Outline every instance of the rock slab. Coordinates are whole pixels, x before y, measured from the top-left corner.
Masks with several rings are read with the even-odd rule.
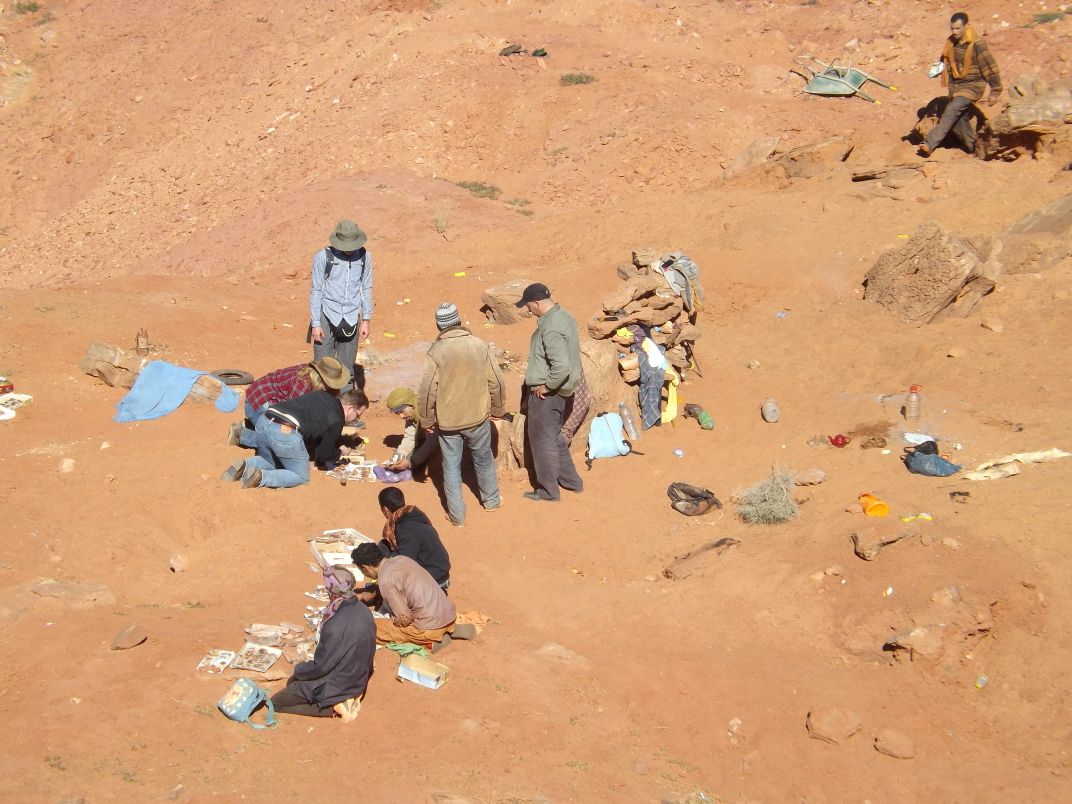
[[[111,643],[111,650],[126,650],[137,646],[145,642],[148,638],[148,633],[143,627],[137,624],[132,624],[118,633]]]
[[[111,604],[116,602],[115,597],[107,587],[97,584],[81,584],[65,583],[52,579],[45,578],[31,584],[29,590],[34,594],[41,597],[47,597],[66,601],[78,607],[82,607],[95,604]]]
[[[906,734],[896,729],[884,729],[875,736],[874,746],[876,750],[888,756],[900,759],[912,759],[915,754],[914,740]]]
[[[810,737],[834,744],[839,744],[847,740],[859,731],[862,726],[862,720],[856,712],[836,705],[825,705],[813,709],[807,714],[806,726]]]
[[[851,537],[854,545],[854,551],[858,557],[868,561],[874,560],[883,548],[899,541],[919,535],[919,528],[913,523],[905,523],[894,520],[880,522],[872,522],[857,529],[853,532]]]

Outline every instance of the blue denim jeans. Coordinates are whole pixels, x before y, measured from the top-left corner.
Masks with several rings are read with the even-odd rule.
[[[471,452],[479,491],[479,497],[483,507],[493,509],[500,505],[500,496],[496,468],[491,445],[491,421],[487,420],[476,427],[458,431],[439,431],[438,437],[441,450],[444,489],[449,517],[455,524],[464,524],[466,508],[462,493],[461,461],[464,449],[467,445]]]
[[[299,432],[284,433],[279,424],[261,415],[256,426],[256,457],[245,460],[244,478],[249,476],[255,468],[262,471],[260,486],[271,488],[287,488],[309,483],[309,457],[304,441]]]
[[[267,403],[255,410],[247,399],[244,408],[246,418],[250,421],[254,428],[268,406]],[[243,428],[239,435],[239,442],[242,446],[250,448],[256,448],[256,432],[245,427]]]

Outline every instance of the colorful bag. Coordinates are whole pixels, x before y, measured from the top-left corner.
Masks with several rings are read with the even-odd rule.
[[[218,701],[218,708],[229,718],[237,722],[246,723],[256,729],[276,728],[277,724],[273,705],[265,690],[259,687],[252,681],[246,678],[239,678],[232,686],[224,696]],[[262,703],[267,705],[267,716],[266,723],[262,725],[254,723],[249,719],[252,714]]]

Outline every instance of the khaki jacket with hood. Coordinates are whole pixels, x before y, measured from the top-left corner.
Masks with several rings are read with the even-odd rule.
[[[467,429],[482,424],[491,415],[499,417],[505,413],[504,403],[505,393],[503,378],[489,346],[460,325],[441,332],[428,351],[418,394],[420,426],[427,428],[438,426],[440,430],[453,431]]]

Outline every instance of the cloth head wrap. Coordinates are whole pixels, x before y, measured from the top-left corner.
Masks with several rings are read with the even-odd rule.
[[[355,598],[356,578],[350,571],[341,567],[334,566],[326,568],[323,572],[324,585],[330,600],[323,613],[323,621],[325,622],[336,613],[343,603],[347,600]]]

